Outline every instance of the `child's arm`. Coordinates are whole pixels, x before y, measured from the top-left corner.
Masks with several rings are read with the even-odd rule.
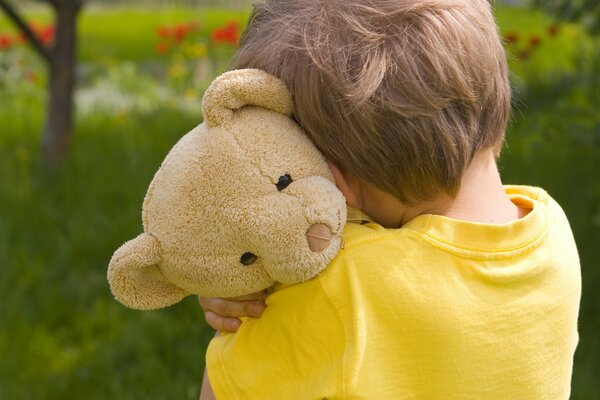
[[[205,368],[202,386],[199,400],[216,400],[216,398],[214,394],[207,374],[207,370]]]
[[[209,326],[218,331],[236,332],[241,323],[239,317],[247,316],[252,317],[259,317],[266,307],[265,300],[268,296],[269,292],[265,290],[252,294],[228,299],[219,298],[199,297],[200,304],[205,314],[205,318]]]
[[[210,383],[204,381],[206,396],[210,393],[208,387],[212,388],[216,398],[230,399],[234,398],[279,399],[289,398],[290,393],[302,393],[302,398],[339,398],[339,384],[346,352],[344,326],[337,309],[325,292],[321,281],[318,277],[300,284],[287,286],[270,294],[267,300],[268,306],[260,318],[247,318],[235,334],[223,334],[213,339],[207,348],[206,363]]]

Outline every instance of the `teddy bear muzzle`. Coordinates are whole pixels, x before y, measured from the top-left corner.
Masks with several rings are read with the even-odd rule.
[[[306,233],[306,235],[310,250],[314,252],[320,252],[326,249],[330,245],[332,237],[332,233],[330,228],[326,224],[320,223],[315,223],[310,226]]]

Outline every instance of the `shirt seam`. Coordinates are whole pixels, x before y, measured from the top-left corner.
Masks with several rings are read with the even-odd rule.
[[[530,253],[541,245],[547,235],[547,227],[545,227],[539,235],[519,246],[495,251],[491,249],[486,251],[481,250],[458,247],[432,235],[427,234],[420,232],[413,231],[407,232],[412,236],[422,240],[437,248],[460,257],[473,260],[490,260],[509,259],[523,254]]]
[[[385,240],[392,236],[398,235],[400,229],[391,232],[387,232],[383,234],[377,234],[377,237],[365,239],[344,239],[344,250],[349,250],[371,243]]]
[[[351,250],[370,243],[383,241],[400,234],[402,231],[411,236],[431,244],[435,247],[454,254],[467,258],[476,260],[497,259],[509,258],[531,251],[539,246],[543,241],[547,235],[548,229],[548,216],[545,216],[543,227],[538,235],[516,246],[497,250],[492,249],[484,250],[480,250],[475,248],[461,247],[453,244],[441,238],[431,234],[409,228],[400,228],[391,232],[381,234],[374,238],[345,241],[344,250]],[[426,220],[424,231],[430,224],[431,216]]]
[[[344,384],[345,370],[344,366],[346,365],[349,357],[348,353],[347,338],[346,326],[339,310],[330,296],[326,288],[327,284],[323,279],[321,275],[317,275],[317,280],[323,292],[324,297],[325,297],[333,309],[335,313],[338,318],[343,329],[344,340],[343,349],[344,354],[339,368],[340,374],[337,393],[338,392],[341,399],[345,398],[345,388]]]

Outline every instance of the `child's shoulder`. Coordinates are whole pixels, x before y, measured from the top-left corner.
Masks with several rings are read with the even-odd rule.
[[[488,224],[459,220],[438,215],[428,214],[419,215],[400,228],[389,229],[371,221],[365,220],[364,215],[349,211],[347,224],[343,232],[343,247],[336,260],[341,261],[356,257],[369,259],[385,257],[391,250],[397,260],[396,250],[401,250],[401,258],[405,259],[411,255],[421,259],[421,254],[431,252],[431,244],[445,244],[441,248],[456,247],[473,250],[474,244],[458,240],[466,237],[480,244],[479,252],[497,253],[498,239],[514,241],[514,233],[516,229],[527,231],[530,236],[536,234],[529,231],[539,231],[540,236],[550,228],[555,231],[570,231],[567,220],[560,205],[542,188],[526,186],[506,185],[505,191],[509,199],[518,206],[533,212],[525,218],[502,224]]]
[[[397,233],[398,229],[388,229],[376,223],[369,221],[365,221],[362,223],[347,223],[342,233],[343,240],[342,251],[346,251],[373,242],[385,240],[391,237]]]

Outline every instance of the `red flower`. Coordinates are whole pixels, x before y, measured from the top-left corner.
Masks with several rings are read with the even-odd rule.
[[[37,33],[40,40],[43,44],[47,45],[53,42],[54,41],[55,33],[55,27],[50,25],[40,29]]]
[[[28,71],[25,75],[25,78],[29,81],[33,83],[37,83],[39,80],[39,79],[36,73],[32,71]]]
[[[547,30],[548,35],[552,37],[556,36],[559,32],[559,27],[557,24],[553,24],[549,26]]]
[[[161,39],[155,46],[155,52],[160,55],[164,55],[169,51],[171,46],[178,44],[186,38],[190,32],[197,30],[199,26],[199,22],[193,21],[192,22],[184,23],[173,26],[161,26],[157,28],[156,35]]]
[[[166,42],[158,42],[155,47],[155,51],[158,55],[162,55],[166,54],[169,50],[170,47],[168,43]]]
[[[529,38],[529,43],[532,48],[539,46],[541,43],[541,38],[538,36],[534,35]]]
[[[187,35],[189,31],[189,28],[187,24],[182,24],[174,27],[173,34],[174,39],[176,43],[178,43],[182,41]]]
[[[158,37],[163,38],[168,38],[172,37],[176,42],[182,41],[187,35],[189,33],[197,30],[199,26],[199,22],[193,21],[192,22],[184,23],[170,27],[171,26],[161,26],[157,29],[156,33]]]
[[[221,28],[218,28],[213,31],[211,36],[213,43],[217,44],[220,43],[225,43],[233,46],[237,45],[239,38],[239,25],[237,21],[233,21]]]
[[[55,33],[55,27],[51,25],[42,26],[35,22],[29,24],[30,30],[34,33],[43,44],[47,45],[54,41]],[[22,40],[25,40],[24,36]]]
[[[165,26],[162,26],[157,29],[157,36],[163,38],[169,37],[171,34],[171,30],[169,27]]]
[[[504,35],[504,39],[505,43],[512,44],[514,44],[518,42],[519,37],[517,33],[513,32],[509,32]]]
[[[6,34],[2,34],[1,36],[0,34],[0,50],[2,50],[9,49],[14,43],[14,41],[12,37]]]
[[[517,55],[517,58],[522,61],[529,59],[530,55],[531,55],[529,51],[527,50],[520,50]]]

